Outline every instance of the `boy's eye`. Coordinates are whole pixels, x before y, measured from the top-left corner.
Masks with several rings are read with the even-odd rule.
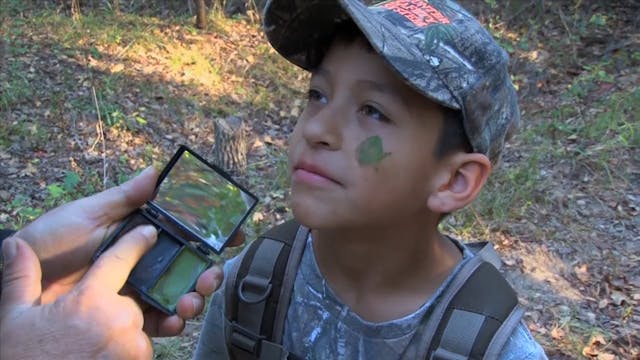
[[[382,112],[375,107],[371,105],[365,105],[361,107],[360,111],[364,116],[372,118],[378,121],[385,122],[390,122],[390,119]]]
[[[311,102],[315,102],[326,103],[327,101],[325,96],[319,91],[315,89],[309,89],[307,93],[307,100]]]

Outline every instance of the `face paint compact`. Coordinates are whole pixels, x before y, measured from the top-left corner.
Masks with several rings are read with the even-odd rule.
[[[166,167],[162,171],[158,181],[153,199],[129,215],[101,245],[94,255],[94,261],[127,232],[140,225],[150,224],[156,227],[158,234],[157,242],[136,264],[126,283],[136,290],[144,301],[168,314],[174,314],[178,299],[184,294],[194,290],[197,279],[212,263],[212,254],[220,254],[257,204],[257,198],[239,184],[226,172],[205,160],[186,146],[180,146]]]

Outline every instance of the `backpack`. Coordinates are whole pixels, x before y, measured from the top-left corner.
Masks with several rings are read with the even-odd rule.
[[[290,353],[281,345],[285,322],[298,266],[309,234],[309,229],[290,220],[272,228],[245,248],[240,261],[236,261],[228,273],[225,283],[225,335],[230,357],[238,360],[261,359],[268,360],[301,359],[302,357]],[[427,323],[427,333],[430,340],[427,360],[496,359],[514,329],[519,324],[524,312],[518,303],[517,295],[498,269],[501,263],[497,254],[491,245],[485,242],[467,244],[474,254],[461,268],[442,295]]]

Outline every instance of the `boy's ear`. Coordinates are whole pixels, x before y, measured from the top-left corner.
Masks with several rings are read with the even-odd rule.
[[[489,159],[485,155],[477,153],[460,153],[451,156],[446,167],[441,175],[436,178],[436,190],[431,193],[427,200],[427,205],[431,211],[443,214],[450,213],[462,208],[474,200],[484,185],[491,171],[491,164]]]

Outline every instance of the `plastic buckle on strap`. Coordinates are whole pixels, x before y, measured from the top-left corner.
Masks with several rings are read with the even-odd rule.
[[[231,322],[231,330],[230,343],[235,346],[243,350],[248,352],[253,355],[257,358],[259,358],[260,348],[261,342],[266,338],[263,336],[257,335],[237,324],[237,322]]]
[[[272,285],[270,284],[270,280],[252,275],[248,275],[243,278],[239,285],[238,290],[238,296],[243,302],[251,304],[255,304],[264,301],[270,294],[272,289]]]

